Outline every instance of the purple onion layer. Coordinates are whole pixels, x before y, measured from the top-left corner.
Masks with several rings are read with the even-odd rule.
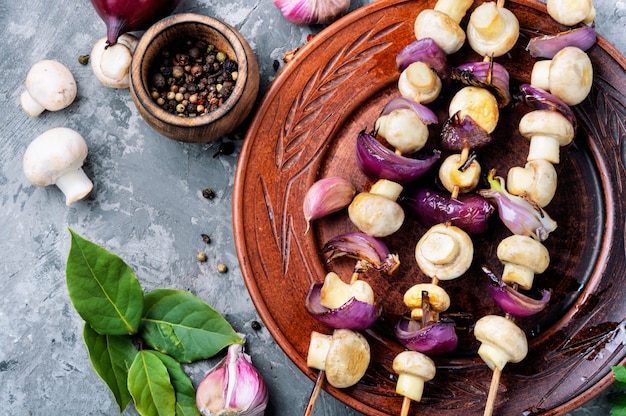
[[[382,311],[382,307],[357,300],[354,297],[339,308],[331,309],[325,307],[320,304],[321,289],[324,283],[314,283],[311,287],[307,296],[305,304],[306,310],[312,317],[331,328],[338,329],[344,329],[363,330],[369,328],[376,320],[380,315]]]
[[[444,317],[438,321],[423,327],[416,321],[402,317],[395,326],[395,334],[399,342],[408,349],[430,355],[435,355],[444,354],[452,351],[458,346],[458,338],[455,329],[455,324],[453,320]]]

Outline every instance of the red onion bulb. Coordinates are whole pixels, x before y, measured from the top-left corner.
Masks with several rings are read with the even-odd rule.
[[[168,16],[176,7],[180,0],[90,0],[93,6],[98,14],[105,23],[107,28],[107,45],[114,45],[120,35],[127,32],[146,29],[151,25],[162,18]]]

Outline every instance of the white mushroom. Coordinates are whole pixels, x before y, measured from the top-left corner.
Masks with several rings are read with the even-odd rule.
[[[374,237],[382,237],[390,235],[397,231],[401,226],[404,221],[405,215],[403,209],[396,201],[404,187],[392,181],[380,179],[371,187],[369,192],[362,192],[357,194],[348,208],[349,217],[353,224],[359,228],[362,232]]]
[[[557,187],[557,174],[553,164],[546,160],[542,159],[535,159],[527,162],[524,167],[514,167],[509,170],[506,183],[509,192],[515,195],[527,197],[542,208],[548,205],[554,197]]]
[[[592,22],[595,18],[596,12],[591,0],[547,0],[547,12],[554,20],[564,25],[573,26],[581,22],[588,24]]]
[[[458,192],[465,193],[472,191],[477,186],[480,179],[481,170],[481,166],[476,160],[472,160],[466,168],[462,170],[460,168],[466,163],[461,161],[463,160],[461,154],[452,154],[445,159],[441,165],[439,171],[439,177],[443,185],[449,192],[453,192],[455,188],[458,188]]]
[[[504,55],[513,48],[519,36],[519,22],[515,15],[508,9],[501,7],[497,7],[496,2],[485,2],[476,8],[472,13],[469,20],[467,28],[467,38],[470,45],[475,52],[482,56],[497,57]]]
[[[81,168],[89,150],[84,139],[78,132],[68,128],[60,127],[51,129],[43,133],[33,140],[24,153],[23,162],[23,169],[26,176],[33,185],[42,187],[54,184],[65,194],[67,206],[86,196],[93,189],[93,184]]]
[[[580,49],[574,46],[569,46],[562,49],[550,60],[541,60],[536,62],[533,67],[531,74],[531,85],[549,92],[570,106],[576,105],[582,102],[590,92],[593,80],[593,69],[591,61],[587,54]]]
[[[499,112],[497,100],[491,92],[484,88],[471,86],[467,86],[458,91],[453,97],[449,105],[449,116],[451,117],[458,112],[462,120],[466,116],[470,117],[483,129],[488,133],[494,132],[499,119]]]
[[[25,82],[25,86],[26,90],[20,96],[20,102],[23,109],[29,116],[36,117],[41,114],[44,110],[53,111],[57,111],[68,107],[75,99],[77,92],[77,84],[72,74],[68,68],[59,62],[54,60],[44,60],[34,64],[28,72]]]
[[[450,297],[444,289],[437,285],[430,283],[421,283],[413,286],[405,292],[403,300],[407,307],[411,308],[411,317],[414,319],[421,319],[423,315],[422,302],[422,292],[428,292],[428,299],[434,320],[438,320],[437,313],[445,311],[450,307]]]
[[[502,280],[507,283],[518,285],[521,289],[528,290],[532,287],[535,274],[543,273],[549,265],[550,259],[549,253],[546,247],[538,241],[528,236],[518,235],[511,235],[500,242],[497,248],[497,257],[504,265]]]
[[[447,54],[452,54],[458,51],[464,44],[466,37],[465,33],[458,23],[445,13],[437,10],[425,9],[417,17],[414,24],[414,30],[416,39],[432,38],[435,43]]]
[[[313,368],[324,371],[329,384],[337,388],[346,388],[358,383],[365,373],[369,365],[370,359],[370,349],[366,339],[360,334],[354,331],[346,329],[335,329],[332,335],[326,335],[313,331],[307,357],[307,366]]]
[[[423,395],[424,386],[425,382],[433,379],[436,374],[436,368],[434,362],[429,357],[422,353],[414,351],[403,351],[394,358],[392,366],[394,371],[399,375],[396,387],[396,392],[401,395],[417,402],[420,402]]]
[[[425,104],[430,103],[436,99],[441,91],[442,87],[442,82],[438,75],[434,72],[432,68],[423,62],[413,62],[405,69],[401,73],[398,80],[398,90],[403,97]]]
[[[415,256],[419,267],[426,275],[432,278],[436,277],[440,280],[451,280],[460,276],[468,270],[471,264],[473,257],[473,244],[471,238],[461,229],[455,226],[442,224],[437,224],[429,229],[418,242],[415,249]]]
[[[493,315],[486,315],[477,321],[474,328],[474,334],[477,340],[481,342],[478,353],[483,360],[492,370],[495,368],[502,370],[507,362],[517,363],[524,359],[528,352],[528,346],[525,333],[509,319],[501,316]]]
[[[325,307],[331,309],[335,309],[340,307],[349,301],[353,298],[362,302],[370,304],[375,304],[375,299],[373,290],[369,284],[361,279],[351,283],[344,283],[339,276],[333,272],[329,272],[326,276],[320,292],[320,304]]]
[[[571,123],[562,115],[558,111],[544,110],[536,110],[525,114],[519,122],[519,132],[526,138],[530,140],[530,145],[527,160],[530,161],[542,159],[554,164],[560,163],[560,147],[570,144],[574,138],[574,129]]]
[[[399,152],[403,154],[408,154],[416,152],[424,147],[428,139],[429,135],[428,128],[417,114],[416,112],[410,109],[397,109],[385,115],[380,116],[376,121],[375,128],[378,134],[386,139],[385,140]]]
[[[106,37],[99,39],[92,48],[90,59],[93,72],[103,85],[110,88],[128,88],[130,83],[129,78],[129,71],[134,51],[138,42],[137,38],[129,34],[122,34],[114,45],[108,45]]]

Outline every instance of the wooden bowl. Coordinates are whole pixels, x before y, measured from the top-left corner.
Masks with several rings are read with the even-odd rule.
[[[185,142],[202,143],[215,140],[231,132],[243,122],[249,114],[257,97],[259,86],[259,73],[257,60],[247,41],[236,29],[224,22],[209,16],[190,13],[169,16],[156,23],[147,30],[141,38],[134,53],[130,74],[130,91],[134,102],[144,120],[157,132],[172,139]],[[238,62],[238,76],[231,96],[216,110],[201,116],[191,117],[182,117],[169,113],[154,102],[150,94],[149,79],[153,64],[160,51],[165,47],[185,37],[192,37],[206,41],[227,54],[229,58]]]

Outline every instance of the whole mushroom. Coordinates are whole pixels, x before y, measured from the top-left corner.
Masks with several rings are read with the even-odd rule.
[[[590,92],[593,80],[593,69],[591,61],[587,54],[579,48],[574,46],[569,46],[562,49],[550,60],[541,60],[536,62],[533,67],[531,74],[531,85],[549,92],[570,106],[576,105],[582,102]]]
[[[429,357],[422,353],[414,351],[403,351],[394,358],[392,366],[394,371],[399,375],[396,387],[396,393],[420,403],[423,393],[425,382],[433,379],[436,374],[436,368],[434,362]]]
[[[405,216],[403,209],[396,201],[402,191],[403,187],[395,182],[383,179],[380,179],[371,187],[369,192],[362,192],[356,195],[348,208],[349,217],[352,223],[360,229],[364,233],[374,237],[384,237],[392,234],[398,230],[403,224]]]
[[[90,57],[91,65],[94,74],[103,85],[110,88],[128,88],[130,83],[129,76],[129,70],[131,63],[133,54],[138,42],[137,38],[129,34],[122,34],[114,45],[109,45],[106,37],[99,39],[95,44],[92,49]]]
[[[466,12],[472,4],[473,0],[438,0],[433,9],[424,9],[417,17],[414,24],[414,30],[416,39],[432,38],[439,47],[448,55],[457,52],[464,44],[466,37],[465,32],[459,25]]]
[[[307,357],[307,366],[325,371],[328,383],[337,388],[346,388],[358,383],[365,373],[369,365],[370,359],[370,348],[364,336],[354,331],[346,329],[335,329],[332,335],[326,335],[313,331]]]
[[[476,8],[472,13],[469,20],[467,28],[467,38],[470,45],[475,52],[482,56],[497,57],[504,55],[513,48],[519,36],[519,23],[515,15],[508,9],[501,7],[497,7],[496,2],[485,2]]]
[[[524,359],[528,352],[528,346],[525,333],[509,319],[501,316],[493,315],[486,315],[477,321],[474,328],[474,334],[477,340],[481,342],[478,353],[483,360],[492,370],[495,368],[502,370],[507,362],[517,363]]]
[[[508,191],[512,194],[527,197],[542,208],[548,205],[551,201],[555,194],[557,186],[557,173],[552,163],[543,159],[535,159],[527,162],[524,167],[514,167],[509,170],[507,178],[507,185]]]
[[[38,117],[44,110],[52,111],[57,111],[68,107],[75,99],[77,92],[77,84],[70,70],[63,64],[55,60],[43,60],[34,64],[30,69],[26,77],[25,84],[26,90],[20,96],[20,102],[23,109],[30,117]]]
[[[527,158],[528,161],[538,160],[542,159],[554,164],[560,163],[560,147],[568,145],[573,141],[575,132],[572,123],[557,111],[545,110],[536,110],[525,114],[520,121],[518,126],[520,134],[531,141]]]
[[[547,12],[552,18],[563,25],[572,26],[582,22],[589,25],[595,18],[596,13],[593,5],[592,0],[547,0]]]
[[[27,178],[33,185],[42,187],[54,184],[63,192],[66,198],[66,205],[68,206],[85,197],[93,189],[93,184],[82,169],[83,164],[88,152],[87,144],[82,136],[77,132],[69,128],[59,127],[46,131],[33,140],[25,151],[23,158],[23,169]]]
[[[546,247],[538,241],[528,236],[518,235],[511,235],[501,241],[497,248],[496,253],[499,260],[504,264],[504,268],[502,276],[503,281],[510,284],[516,284],[523,289],[528,290],[532,287],[535,274],[543,273],[548,267],[550,260],[549,253]]]
[[[460,276],[468,270],[473,259],[473,244],[471,238],[462,230],[456,226],[441,224],[437,224],[429,229],[421,238],[418,242],[415,249],[415,257],[419,267],[426,275],[432,278],[436,277],[440,280],[451,280]]]

